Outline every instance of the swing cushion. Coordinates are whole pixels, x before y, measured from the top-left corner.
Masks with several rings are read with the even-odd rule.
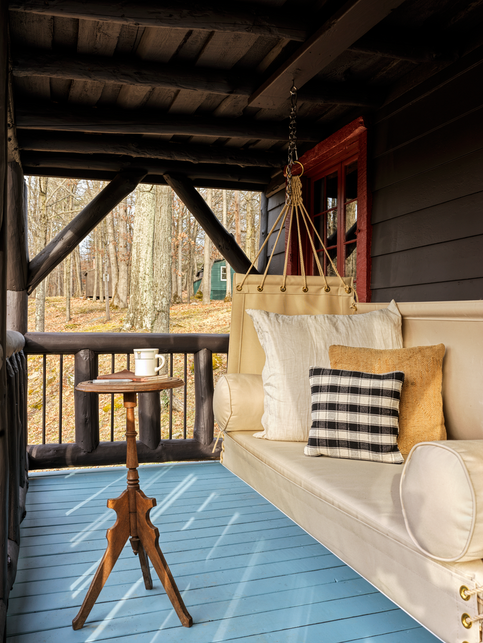
[[[311,396],[309,378],[309,369],[314,366],[329,368],[330,364],[328,349],[333,344],[384,349],[402,348],[401,316],[393,300],[387,308],[359,315],[294,315],[290,316],[258,310],[246,310],[252,319],[261,345],[265,351],[266,359],[262,374],[265,398],[262,422],[264,431],[256,433],[256,437],[274,440],[307,442],[311,423]]]

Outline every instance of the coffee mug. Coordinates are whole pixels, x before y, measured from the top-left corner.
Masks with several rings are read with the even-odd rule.
[[[151,349],[134,349],[135,371],[135,376],[154,376],[163,366],[165,362],[165,357],[158,353],[158,349],[155,348]],[[159,366],[156,365],[158,359],[161,360]]]

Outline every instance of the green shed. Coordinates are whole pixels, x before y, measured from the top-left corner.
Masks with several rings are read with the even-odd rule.
[[[211,300],[223,300],[226,295],[226,282],[227,276],[226,263],[225,259],[220,259],[213,262],[211,273]],[[194,295],[196,294],[201,285],[203,269],[198,274],[199,278],[193,282]],[[232,290],[233,293],[233,280],[234,270],[230,267],[230,271]]]

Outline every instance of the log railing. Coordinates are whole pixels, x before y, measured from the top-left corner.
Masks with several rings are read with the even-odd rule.
[[[153,462],[212,459],[219,458],[219,448],[212,454],[214,423],[212,403],[213,393],[213,354],[227,354],[229,335],[189,334],[58,333],[29,333],[25,336],[26,342],[25,351],[26,355],[59,355],[61,370],[64,355],[74,355],[75,373],[75,383],[96,378],[98,374],[98,360],[100,355],[111,355],[114,367],[114,355],[131,355],[134,348],[156,347],[166,355],[172,373],[173,355],[184,355],[184,377],[186,381],[187,355],[193,355],[194,371],[195,412],[193,438],[186,438],[186,419],[184,423],[183,438],[173,440],[171,428],[172,405],[170,405],[170,426],[168,439],[161,439],[160,416],[160,393],[145,393],[139,395],[139,420],[138,453],[140,463]],[[54,443],[45,443],[45,414],[43,422],[43,444],[29,444],[28,449],[29,469],[58,468],[72,466],[92,466],[120,464],[125,463],[126,441],[113,441],[113,432],[111,419],[111,441],[99,441],[99,403],[97,394],[75,392],[75,442],[62,443],[62,391],[60,392],[59,441]],[[45,410],[45,382],[42,405]],[[186,412],[186,395],[183,406]],[[44,382],[45,378],[45,361],[44,357]]]
[[[7,556],[1,557],[0,572],[2,587],[6,589],[0,602],[0,614],[4,613],[9,593],[16,576],[20,537],[20,524],[25,514],[25,501],[28,483],[26,450],[27,442],[26,401],[27,387],[26,374],[26,360],[23,352],[24,340],[22,334],[7,330],[6,353],[6,366],[7,386],[6,393],[7,419],[6,430],[0,437],[0,448],[3,452],[1,459],[6,465],[0,468],[0,512],[1,516],[0,527],[1,550],[7,552]],[[0,362],[4,361],[0,352]]]

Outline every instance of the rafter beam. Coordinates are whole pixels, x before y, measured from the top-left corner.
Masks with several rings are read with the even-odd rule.
[[[286,62],[263,83],[252,95],[249,100],[249,104],[255,107],[270,108],[275,108],[288,99],[291,86],[295,84],[299,89],[330,64],[349,47],[385,18],[392,11],[400,5],[404,0],[347,0],[344,5],[292,54]]]
[[[262,81],[255,75],[210,68],[146,62],[130,59],[80,55],[72,56],[56,52],[46,52],[42,50],[23,49],[15,52],[11,62],[13,75],[17,77],[43,77],[82,81],[97,81],[102,83],[132,86],[167,88],[173,90],[183,90],[207,92],[227,96],[250,96]],[[380,103],[366,89],[343,84],[319,83],[309,91],[303,90],[299,96],[305,102],[369,106]]]
[[[239,71],[235,73],[211,68],[155,63],[130,59],[80,55],[73,56],[63,53],[23,49],[16,51],[12,57],[12,72],[15,77],[44,77],[83,81],[96,81],[104,83],[198,91],[209,92],[215,94],[249,96],[258,84],[257,77]]]
[[[21,157],[23,165],[39,172],[45,168],[50,168],[99,172],[121,172],[130,169],[143,171],[145,175],[162,176],[166,173],[172,171],[187,176],[193,179],[218,179],[236,182],[246,182],[263,186],[269,182],[271,172],[265,168],[241,168],[233,166],[214,164],[198,164],[150,159],[134,159],[130,157],[115,155],[64,153],[32,152],[22,152]]]
[[[167,183],[174,191],[182,201],[208,235],[220,253],[234,269],[237,272],[245,273],[249,270],[251,263],[250,259],[246,255],[237,243],[235,239],[225,228],[218,219],[201,195],[197,192],[192,183],[187,177],[169,173],[165,173],[164,177]],[[254,267],[251,272],[257,274],[259,273]]]
[[[195,163],[209,163],[242,166],[281,168],[286,160],[286,153],[254,150],[242,150],[232,147],[205,145],[193,145],[142,138],[122,137],[111,135],[68,135],[56,132],[28,131],[23,130],[21,134],[19,144],[21,150],[53,152],[62,152],[66,153],[74,151],[79,154],[95,154],[122,155],[137,158],[157,159]]]
[[[51,271],[68,256],[77,245],[90,233],[103,218],[127,196],[132,192],[146,175],[145,171],[134,170],[119,173],[111,183],[107,186],[38,254],[29,263],[27,286],[27,291],[29,295]]]
[[[125,25],[152,27],[163,27],[186,30],[193,29],[234,33],[244,33],[283,38],[299,41],[304,41],[308,34],[309,20],[305,17],[300,18],[297,12],[290,12],[256,4],[234,2],[214,1],[171,0],[166,2],[156,2],[120,0],[111,2],[107,0],[9,0],[9,10],[14,11],[81,19],[121,23]]]
[[[288,137],[288,124],[284,122],[265,121],[243,118],[237,119],[219,118],[190,115],[160,114],[153,110],[131,110],[91,108],[66,108],[50,104],[32,103],[28,104],[24,103],[16,105],[17,128],[73,132],[152,135],[174,135],[201,136],[286,141]],[[297,130],[298,141],[317,142],[325,138],[325,130],[315,124],[300,119]]]
[[[395,34],[389,36],[387,33],[384,38],[376,38],[370,35],[362,37],[349,47],[351,51],[412,62],[417,64],[422,63],[433,62],[442,57],[442,52],[423,44],[418,44],[416,38],[409,35],[402,39]]]

